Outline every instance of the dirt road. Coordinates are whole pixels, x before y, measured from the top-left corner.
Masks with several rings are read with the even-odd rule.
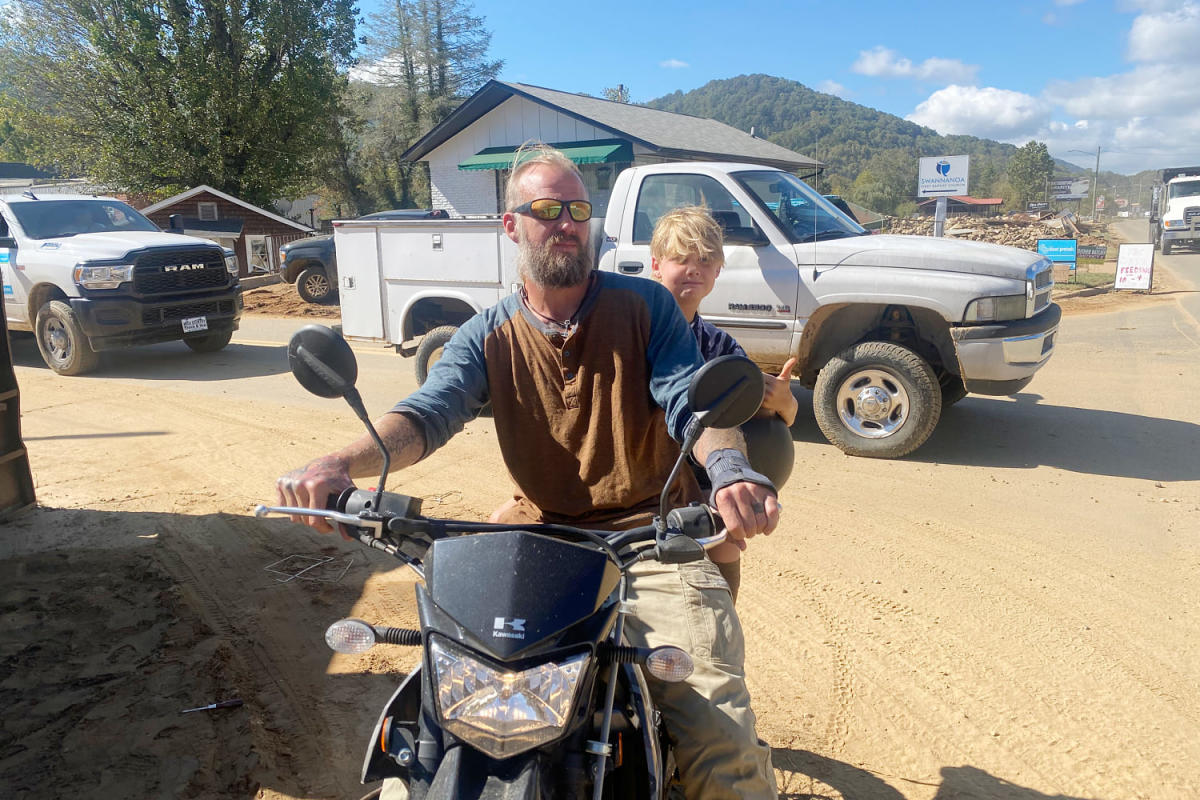
[[[1193,798],[1200,793],[1200,552],[1200,331],[1170,295],[1067,318],[1056,358],[1017,399],[970,397],[948,410],[931,442],[903,462],[847,458],[822,440],[805,404],[795,427],[797,467],[782,497],[788,513],[780,531],[750,548],[739,607],[747,635],[749,680],[785,797],[920,800],[960,798]],[[275,475],[358,434],[357,421],[340,405],[304,395],[283,370],[281,323],[249,317],[234,346],[219,355],[195,356],[171,344],[113,355],[96,376],[63,380],[42,368],[30,341],[14,341],[27,438],[42,508],[4,526],[0,539],[0,707],[0,794],[6,797],[356,797],[361,749],[379,708],[416,652],[331,657],[321,641],[325,624],[345,614],[412,625],[412,579],[386,558],[282,522],[254,520],[248,509],[270,498]],[[488,420],[481,420],[395,484],[427,500],[428,513],[479,520],[507,496],[507,483]],[[367,404],[378,413],[412,386],[410,361],[366,349],[359,356]],[[180,710],[236,696],[242,708],[180,715]],[[328,557],[299,578],[286,575]]]

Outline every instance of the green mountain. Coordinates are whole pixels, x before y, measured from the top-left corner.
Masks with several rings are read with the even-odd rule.
[[[970,192],[975,197],[1013,197],[1005,172],[1008,161],[1019,148],[992,140],[966,135],[945,136],[899,117],[811,89],[795,81],[758,74],[713,81],[688,93],[676,92],[645,103],[651,108],[715,119],[826,163],[826,171],[809,182],[824,193],[840,194],[867,207],[886,213],[909,213],[916,203],[918,159],[923,156],[970,154]],[[1086,170],[1056,159],[1056,174],[1062,176],[1089,174]]]

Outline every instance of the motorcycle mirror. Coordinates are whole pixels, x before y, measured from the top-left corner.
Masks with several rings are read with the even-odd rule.
[[[763,399],[763,384],[762,373],[754,363],[743,356],[730,355],[720,357],[704,364],[693,376],[688,393],[689,404],[699,424],[706,428],[734,428],[752,418],[759,408]]]
[[[357,377],[357,363],[353,352],[343,337],[328,327],[313,324],[303,327],[291,337],[288,347],[288,356],[290,368],[294,376],[303,387],[315,395],[328,398],[345,397],[353,390]]]

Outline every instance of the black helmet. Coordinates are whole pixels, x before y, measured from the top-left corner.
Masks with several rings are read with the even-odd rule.
[[[795,457],[794,443],[789,428],[778,415],[773,414],[768,417],[755,417],[742,425],[741,430],[747,443],[747,455],[752,469],[763,474],[773,482],[777,490],[782,488],[787,481],[793,469]]]

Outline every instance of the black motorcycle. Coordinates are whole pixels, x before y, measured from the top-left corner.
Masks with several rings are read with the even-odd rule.
[[[366,545],[386,552],[412,567],[423,580],[416,588],[420,630],[379,627],[351,618],[334,623],[326,632],[326,642],[339,653],[361,653],[379,643],[423,647],[423,665],[408,676],[385,706],[370,740],[361,776],[364,784],[394,777],[406,781],[412,800],[483,798],[546,800],[553,798],[665,798],[674,768],[668,741],[650,696],[643,670],[663,681],[681,681],[692,673],[691,656],[676,647],[638,648],[622,643],[627,569],[642,559],[676,564],[698,560],[725,535],[712,511],[703,505],[667,510],[668,491],[704,427],[733,428],[753,416],[762,398],[761,372],[746,358],[728,357],[710,362],[696,372],[688,391],[693,415],[679,459],[662,493],[660,512],[651,525],[613,533],[556,525],[504,525],[432,519],[419,516],[420,500],[383,491],[390,460],[354,386],[358,367],[347,342],[327,327],[309,326],[296,333],[288,346],[292,373],[306,389],[322,397],[345,397],[383,451],[384,469],[376,490],[346,489],[329,511],[258,506],[257,516],[273,513],[323,516]]]

